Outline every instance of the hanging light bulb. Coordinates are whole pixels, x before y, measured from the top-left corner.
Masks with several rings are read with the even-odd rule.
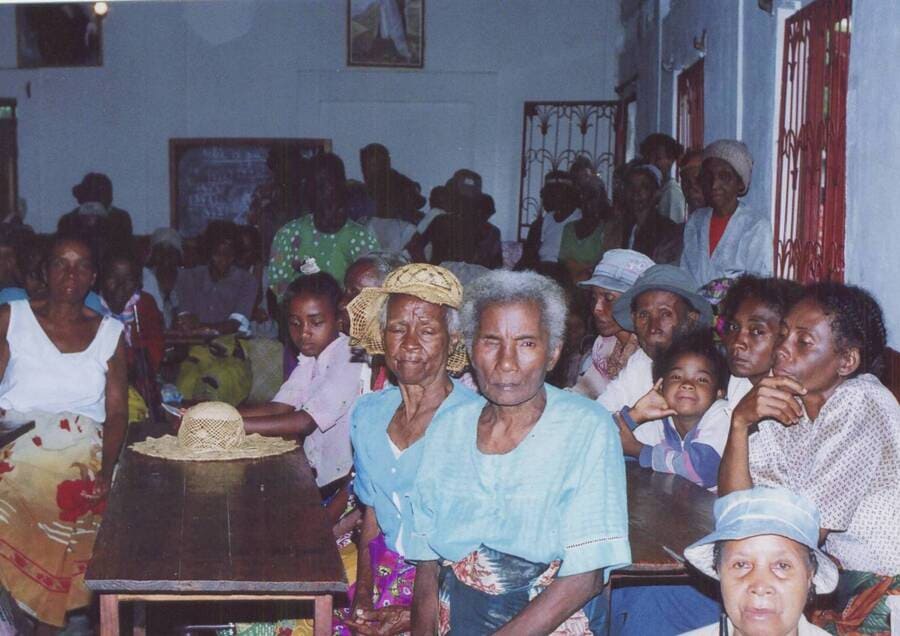
[[[93,10],[96,16],[101,17],[105,17],[109,11],[109,7],[108,3],[103,1],[99,1],[94,3]]]

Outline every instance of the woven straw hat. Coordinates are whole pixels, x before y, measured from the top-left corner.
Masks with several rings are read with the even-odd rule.
[[[352,343],[363,348],[371,355],[384,354],[384,346],[380,321],[380,314],[390,294],[406,294],[428,302],[458,309],[462,302],[463,288],[456,276],[447,269],[434,265],[419,263],[414,263],[397,268],[388,275],[382,286],[365,288],[346,306],[350,317],[350,334]],[[446,368],[455,374],[465,368],[467,361],[464,343],[460,341],[450,353]]]
[[[281,454],[297,448],[296,442],[274,437],[266,437],[258,434],[246,435],[240,413],[232,406],[223,402],[203,402],[185,411],[177,436],[167,435],[157,438],[149,438],[131,445],[132,449],[139,453],[155,457],[179,461],[217,461],[239,459],[252,459]]]

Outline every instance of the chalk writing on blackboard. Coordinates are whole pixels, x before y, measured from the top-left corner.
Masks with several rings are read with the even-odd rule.
[[[172,222],[186,238],[200,235],[211,220],[226,220],[238,223],[247,223],[251,199],[257,188],[273,180],[271,155],[276,154],[299,162],[317,152],[330,150],[330,140],[318,139],[171,139],[170,144],[170,174],[172,194]]]

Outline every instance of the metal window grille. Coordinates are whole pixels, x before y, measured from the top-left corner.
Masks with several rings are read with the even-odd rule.
[[[823,280],[843,281],[844,271],[846,126],[846,104],[850,42],[851,0],[817,0],[789,18],[785,26],[775,208],[775,275],[804,282]]]
[[[703,150],[704,144],[704,62],[702,58],[679,74],[677,82],[677,140],[687,149]]]
[[[519,241],[525,239],[530,225],[539,218],[541,211],[540,193],[545,175],[552,170],[567,170],[576,157],[584,155],[591,159],[610,193],[614,168],[621,160],[625,145],[617,142],[617,130],[625,130],[625,125],[620,114],[620,103],[615,101],[592,101],[588,102],[525,102],[524,108],[518,234]]]

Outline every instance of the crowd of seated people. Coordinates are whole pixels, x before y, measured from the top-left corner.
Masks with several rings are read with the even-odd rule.
[[[881,380],[888,339],[881,308],[864,289],[838,283],[801,284],[772,277],[772,229],[767,217],[741,203],[751,184],[752,156],[739,140],[720,140],[688,154],[671,138],[657,133],[640,144],[643,156],[618,170],[611,201],[588,156],[546,173],[541,212],[519,253],[504,245],[490,218],[496,210],[479,174],[464,168],[430,192],[428,212],[418,184],[393,169],[387,148],[373,143],[359,153],[365,183],[348,184],[342,159],[330,152],[313,156],[307,167],[308,209],[275,228],[212,221],[198,238],[160,227],[143,243],[133,236],[128,212],[112,207],[112,183],[92,172],[73,191],[80,206],[61,219],[56,237],[42,237],[21,226],[0,227],[0,407],[7,416],[34,419],[36,429],[0,450],[0,539],[22,559],[0,559],[1,607],[48,634],[60,629],[90,601],[74,563],[88,560],[135,395],[155,418],[159,402],[227,401],[239,408],[247,431],[300,441],[315,477],[352,589],[333,614],[335,634],[601,634],[815,634],[887,633],[887,596],[900,594],[900,405]],[[603,599],[611,571],[632,562],[625,483],[625,462],[681,477],[717,495],[714,534],[701,538],[684,555],[699,571],[720,581],[720,598],[698,579],[617,589]],[[60,582],[54,589],[35,584],[25,563],[35,564]],[[62,534],[47,535],[48,519],[61,522]],[[256,390],[264,373],[271,390]]]

